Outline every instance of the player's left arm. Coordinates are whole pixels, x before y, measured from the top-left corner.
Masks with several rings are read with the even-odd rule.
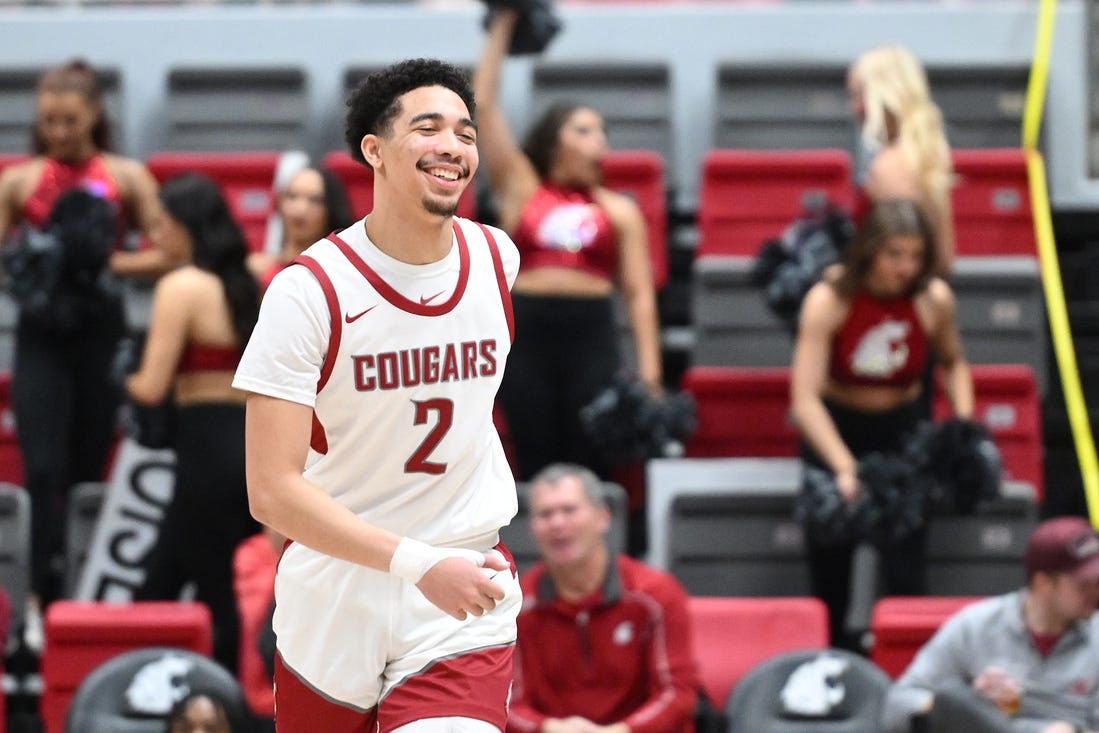
[[[954,295],[950,287],[943,279],[935,278],[929,283],[927,291],[934,319],[934,327],[930,338],[936,360],[943,372],[943,386],[956,417],[971,420],[974,412],[975,395],[970,367],[964,354],[956,321],[956,307]]]
[[[627,196],[605,189],[598,189],[597,199],[614,226],[618,246],[619,268],[618,276],[629,319],[636,351],[639,377],[650,389],[659,392],[662,384],[662,370],[658,310],[649,254],[647,229],[642,214],[636,203]]]

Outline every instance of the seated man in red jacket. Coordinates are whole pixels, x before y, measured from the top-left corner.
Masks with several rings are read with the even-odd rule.
[[[610,554],[605,538],[611,520],[601,482],[592,472],[578,466],[555,463],[532,478],[530,504],[531,528],[543,560],[521,578],[524,601],[519,617],[514,683],[507,730],[511,733],[691,733],[698,688],[691,641],[685,589],[672,577],[627,556]]]

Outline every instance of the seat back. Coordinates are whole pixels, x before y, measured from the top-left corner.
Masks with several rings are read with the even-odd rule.
[[[512,554],[521,573],[540,560],[540,553],[534,538],[530,531],[530,484],[519,481],[517,488],[519,510],[510,524],[500,529],[500,538]],[[607,499],[611,515],[611,524],[606,537],[609,551],[613,553],[625,552],[627,548],[629,515],[628,508],[628,497],[624,488],[616,483],[604,482],[603,486]]]
[[[740,681],[727,701],[725,708],[730,724],[729,733],[877,733],[881,730],[882,707],[890,679],[868,659],[844,649],[791,651],[774,657],[756,666]]]
[[[608,188],[627,194],[635,200],[643,215],[647,228],[650,260],[654,284],[658,290],[667,283],[669,272],[667,245],[667,193],[665,183],[663,158],[656,151],[636,150],[616,150],[608,153],[602,161],[603,181]]]
[[[1045,305],[1038,260],[1031,256],[997,256],[993,257],[956,257],[951,284],[956,297],[957,324],[967,359],[973,364],[1005,364],[1022,363],[1030,366],[1036,379],[1039,397],[1046,394],[1048,378],[1048,343]]]
[[[792,361],[793,338],[786,324],[768,307],[763,290],[751,281],[755,258],[750,256],[702,255],[693,260],[691,272],[691,312],[695,335],[691,344],[690,363],[694,366],[721,366],[770,367],[788,366]]]
[[[1003,497],[981,506],[975,514],[962,516],[935,516],[929,524],[926,554],[927,593],[934,595],[950,596],[967,595],[993,595],[1008,592],[1023,586],[1026,580],[1023,565],[1026,543],[1038,521],[1038,507],[1031,496],[1020,495]]]
[[[7,592],[11,605],[12,616],[11,621],[12,630],[22,630],[25,602],[30,586],[30,565],[31,499],[23,488],[15,484],[0,482],[0,586]]]
[[[674,159],[672,124],[673,115],[671,69],[665,63],[615,62],[604,58],[564,62],[540,60],[534,67],[531,77],[531,98],[537,100],[531,117],[526,121],[531,124],[551,105],[562,102],[586,105],[598,110],[603,118],[613,147],[622,150],[652,150],[671,163]]]
[[[790,374],[788,367],[695,367],[687,368],[681,380],[682,388],[694,397],[697,407],[697,426],[686,447],[687,455],[693,457],[748,456],[755,457],[792,457],[797,455],[798,433],[788,418]]]
[[[328,152],[322,159],[322,166],[337,176],[346,190],[353,217],[361,217],[371,212],[373,207],[373,170],[353,159],[349,153],[341,150]],[[459,200],[457,215],[464,218],[476,219],[476,200],[474,186],[472,182],[466,189]]]
[[[975,394],[975,418],[989,430],[1002,456],[1005,480],[1029,483],[1036,492],[1036,501],[1040,504],[1044,496],[1044,476],[1042,408],[1034,369],[1024,364],[1004,364],[1000,365],[972,364],[971,369]],[[934,413],[939,420],[950,416],[949,404],[943,391],[937,388],[934,401]]]
[[[847,207],[851,197],[851,171],[850,156],[846,151],[835,149],[813,150],[761,151],[716,149],[708,152],[703,161],[698,213],[699,241],[697,256],[720,255],[755,256],[766,239],[780,236],[785,228],[802,213],[803,198],[808,194],[823,194],[836,203]]]
[[[45,635],[47,642],[40,664],[43,686],[39,707],[45,733],[61,733],[70,703],[80,684],[101,663],[121,653],[150,646],[166,646],[189,650],[208,657],[212,652],[212,623],[209,609],[203,604],[191,602],[137,602],[122,604],[60,600],[50,604],[45,613]],[[106,727],[97,730],[127,730]]]
[[[162,733],[166,728],[167,716],[174,704],[192,691],[201,690],[214,694],[224,702],[230,728],[235,731],[247,731],[250,720],[239,684],[231,674],[211,659],[192,651],[168,647],[153,647],[134,650],[117,655],[98,665],[80,685],[73,699],[64,729],[65,733]]]
[[[688,608],[693,634],[693,654],[698,665],[701,685],[715,708],[721,709],[739,680],[755,666],[777,654],[798,649],[823,649],[829,647],[827,609],[820,600],[813,598],[792,598],[689,597]]]
[[[668,568],[690,594],[701,596],[805,596],[810,592],[802,526],[793,519],[794,495],[792,491],[739,493],[731,491],[723,494],[703,494],[681,493],[672,500],[667,529]]]
[[[243,231],[251,251],[262,251],[264,244],[267,225],[275,206],[274,181],[281,154],[271,151],[252,152],[160,152],[150,155],[146,161],[148,168],[161,184],[178,175],[189,172],[205,173],[219,185],[233,217]]]
[[[962,256],[1017,255],[1035,257],[1037,253],[1025,156],[1024,151],[1018,148],[954,149],[952,154],[957,183],[952,190],[953,216],[956,239],[956,254]]]
[[[879,599],[874,605],[871,617],[872,644],[870,650],[870,658],[877,666],[894,679],[900,676],[921,648],[946,620],[962,608],[981,599],[977,596],[966,595],[960,596],[888,597]]]
[[[173,68],[169,71],[164,102],[166,119],[160,129],[163,139],[156,149],[187,151],[260,151],[297,149],[306,137],[306,124],[310,114],[306,73],[301,67],[271,65],[220,67],[214,64]]]

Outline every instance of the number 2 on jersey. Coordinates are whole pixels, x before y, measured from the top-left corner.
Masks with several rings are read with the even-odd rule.
[[[429,456],[438,445],[452,426],[453,420],[453,400],[440,398],[413,402],[415,408],[414,425],[422,425],[428,423],[432,411],[437,413],[438,419],[434,426],[406,462],[404,468],[407,473],[424,473],[436,475],[444,473],[446,469],[446,464],[427,460]]]

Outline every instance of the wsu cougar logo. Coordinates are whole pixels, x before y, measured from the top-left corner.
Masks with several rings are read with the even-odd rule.
[[[826,715],[845,698],[845,686],[835,678],[843,673],[848,665],[847,661],[839,657],[826,654],[822,654],[817,657],[800,665],[792,672],[782,689],[780,695],[785,710],[790,713],[814,716]]]
[[[179,655],[168,653],[159,660],[146,664],[135,675],[125,693],[126,700],[130,709],[136,712],[161,715],[169,712],[174,704],[190,692],[185,677],[194,666],[194,662]]]
[[[905,365],[909,355],[909,349],[905,342],[912,325],[904,321],[887,320],[864,333],[850,358],[850,365],[852,373],[859,376],[874,378],[888,378]]]
[[[591,245],[598,231],[598,222],[595,217],[595,207],[588,204],[572,204],[558,207],[549,213],[538,228],[537,235],[540,242],[546,249],[557,249],[575,253]]]

